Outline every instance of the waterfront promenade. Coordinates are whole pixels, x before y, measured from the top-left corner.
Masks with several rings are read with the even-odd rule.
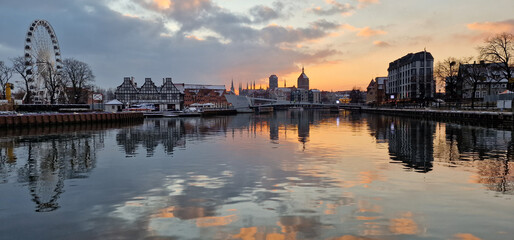
[[[342,105],[338,107],[345,110],[358,111],[368,113],[382,114],[407,117],[423,119],[430,119],[442,121],[448,121],[466,123],[471,123],[479,125],[497,126],[503,128],[514,128],[514,120],[513,113],[509,111],[472,110],[446,110],[434,108],[394,108],[372,107],[357,105]]]

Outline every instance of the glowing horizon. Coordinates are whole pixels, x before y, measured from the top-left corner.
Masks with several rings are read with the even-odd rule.
[[[501,32],[514,33],[514,18],[509,18],[514,2],[506,0],[499,0],[492,4],[478,0],[462,1],[448,1],[328,0],[282,1],[264,0],[257,3],[235,0],[119,0],[107,2],[99,0],[87,2],[77,1],[39,3],[33,0],[34,10],[26,10],[26,3],[7,2],[0,11],[8,20],[0,24],[7,34],[0,37],[0,60],[8,62],[10,58],[23,54],[22,45],[26,28],[33,18],[47,19],[54,27],[61,46],[63,58],[73,57],[90,64],[96,76],[96,84],[101,87],[117,87],[125,76],[134,76],[138,82],[147,77],[158,79],[171,76],[174,82],[209,84],[224,84],[228,90],[232,79],[236,88],[241,83],[254,82],[258,85],[267,86],[269,75],[277,74],[280,87],[286,79],[288,87],[294,85],[303,65],[310,80],[311,88],[329,91],[346,90],[356,87],[364,90],[371,79],[387,75],[387,68],[389,63],[407,54],[426,50],[432,53],[436,62],[449,57],[477,56],[476,47],[483,43],[486,37]],[[52,9],[64,10],[56,14]]]

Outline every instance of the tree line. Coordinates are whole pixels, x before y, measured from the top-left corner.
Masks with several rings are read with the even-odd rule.
[[[445,88],[445,98],[448,100],[458,102],[463,100],[462,85],[471,86],[471,100],[472,108],[474,105],[476,92],[479,84],[489,81],[489,85],[488,94],[491,95],[491,84],[499,84],[503,79],[508,79],[507,90],[514,91],[513,74],[514,35],[510,33],[505,32],[497,34],[486,39],[483,45],[477,47],[478,55],[458,58],[454,57],[450,57],[438,62],[434,68],[434,74],[436,78],[439,89]]]
[[[90,66],[86,63],[73,58],[68,58],[63,60],[62,65],[60,69],[48,62],[38,63],[38,72],[33,74],[30,65],[23,56],[21,56],[10,59],[10,65],[0,61],[0,99],[6,99],[6,88],[8,83],[17,82],[14,95],[16,99],[24,99],[24,103],[29,104],[33,103],[34,96],[37,95],[36,90],[36,80],[31,76],[36,75],[43,79],[44,84],[44,88],[47,92],[45,101],[51,104],[60,103],[67,103],[74,104],[87,103],[88,96],[94,87],[95,76]]]

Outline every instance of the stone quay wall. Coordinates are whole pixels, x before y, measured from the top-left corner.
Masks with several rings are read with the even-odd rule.
[[[28,114],[6,115],[0,115],[0,128],[43,126],[65,124],[81,124],[90,123],[113,122],[126,122],[143,121],[144,118],[143,113],[139,112],[108,113],[97,113],[91,112],[89,113],[62,113],[40,114]]]
[[[357,111],[369,113],[374,113],[390,115],[407,117],[424,119],[428,119],[451,122],[467,123],[475,125],[480,125],[498,127],[503,128],[514,129],[514,121],[512,112],[503,112],[481,111],[468,111],[450,110],[416,109],[372,108],[363,107]]]

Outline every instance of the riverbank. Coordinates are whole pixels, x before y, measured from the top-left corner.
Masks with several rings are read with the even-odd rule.
[[[21,127],[44,126],[65,124],[88,123],[113,122],[129,122],[142,121],[144,118],[143,113],[137,112],[109,113],[102,113],[90,112],[88,113],[54,113],[32,114],[22,114],[4,115],[0,115],[0,128]]]
[[[514,128],[513,113],[511,112],[474,111],[452,110],[422,109],[407,109],[385,108],[376,108],[362,107],[358,109],[348,109],[352,111],[360,111],[368,113],[384,114],[391,115],[415,118],[430,119],[454,122],[467,123],[471,123],[481,125],[491,126],[510,129]]]

